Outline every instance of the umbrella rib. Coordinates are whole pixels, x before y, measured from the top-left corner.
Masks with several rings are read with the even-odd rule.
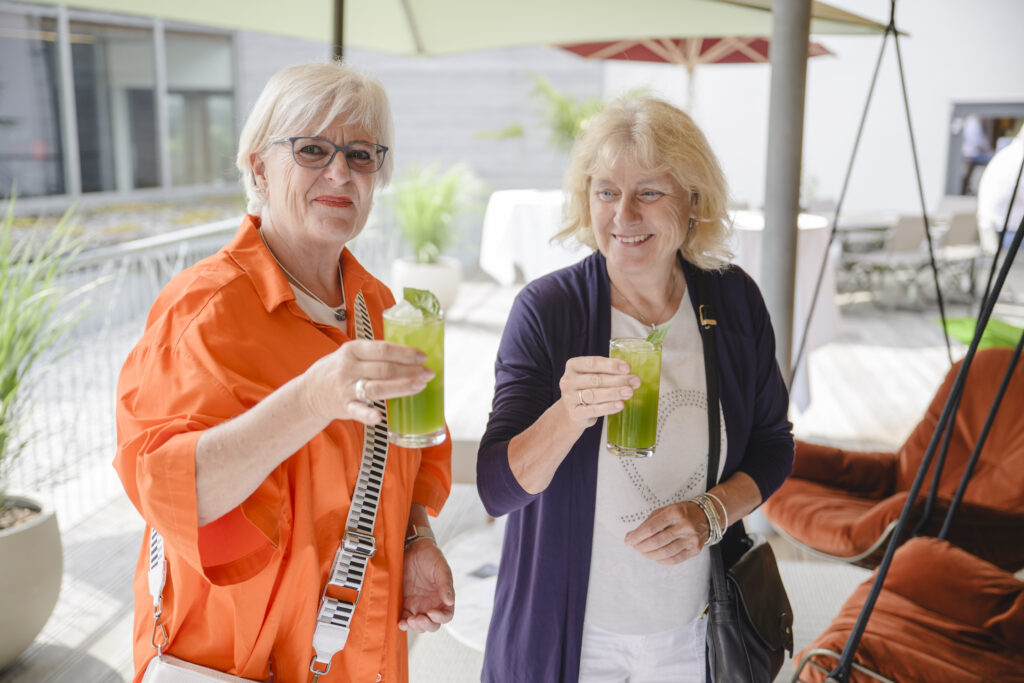
[[[687,64],[685,54],[681,47],[679,42],[671,39],[660,39],[658,41],[664,50],[668,63],[679,64]]]
[[[767,55],[763,55],[749,45],[749,42],[744,41],[738,43],[735,47],[736,51],[750,58],[752,62],[762,62],[767,61]]]
[[[718,62],[733,52],[737,52],[742,39],[734,37],[723,37],[705,51],[700,60],[701,64],[713,64]]]
[[[626,40],[612,43],[586,56],[589,59],[601,59],[601,60],[613,58],[612,56],[620,52],[624,52],[630,48],[638,44],[638,42],[633,40]]]
[[[642,40],[639,44],[651,51],[655,55],[665,62],[675,64],[686,64],[684,55],[678,49],[674,49],[674,44],[670,41],[666,39],[652,39],[650,40]]]

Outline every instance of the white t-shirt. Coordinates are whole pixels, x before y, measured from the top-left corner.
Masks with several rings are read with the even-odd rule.
[[[986,166],[979,182],[977,193],[977,219],[982,246],[991,254],[997,250],[998,233],[1002,230],[1019,171],[1024,153],[1024,131],[1008,145],[998,152]],[[1024,179],[1017,189],[1012,210],[1009,217],[1008,234],[1016,230],[1024,216]]]
[[[709,555],[706,548],[696,557],[676,565],[662,565],[624,544],[625,534],[639,526],[655,509],[689,499],[706,490],[708,451],[707,402],[703,350],[695,314],[685,295],[663,345],[655,455],[647,458],[618,457],[607,452],[607,419],[602,435],[598,466],[594,531],[585,623],[619,634],[648,634],[677,628],[698,618],[707,603],[709,583]],[[650,330],[638,321],[612,307],[611,337],[644,337]],[[727,444],[723,418],[721,428],[720,476],[724,463]]]

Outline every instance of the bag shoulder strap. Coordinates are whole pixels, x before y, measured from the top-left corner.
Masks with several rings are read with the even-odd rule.
[[[708,441],[709,447],[707,485],[707,491],[716,485],[719,466],[721,445],[720,430],[719,390],[716,345],[714,330],[717,326],[717,321],[714,311],[707,298],[707,289],[704,271],[696,267],[696,287],[698,298],[698,319],[704,355],[706,383],[708,422]],[[710,548],[710,557],[711,591],[713,599],[719,599],[728,594],[721,546],[717,544]]]
[[[704,271],[696,268],[696,286],[698,297],[698,319],[703,349],[706,380],[706,389],[708,410],[709,446],[709,453],[707,483],[707,491],[716,485],[720,459],[721,439],[720,429],[719,392],[716,344],[714,331],[717,325],[715,313],[707,298],[707,291]]]

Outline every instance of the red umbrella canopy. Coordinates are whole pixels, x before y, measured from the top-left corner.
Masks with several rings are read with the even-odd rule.
[[[691,74],[697,65],[704,64],[769,62],[770,39],[763,37],[721,37],[717,38],[660,38],[567,44],[560,47],[589,59],[606,59],[630,61],[660,62],[683,65]],[[809,42],[809,57],[834,54],[819,43]]]

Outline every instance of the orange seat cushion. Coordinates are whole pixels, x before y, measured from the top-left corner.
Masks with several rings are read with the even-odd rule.
[[[1003,570],[944,541],[931,538],[917,538],[909,541],[897,551],[854,658],[854,662],[900,683],[927,682],[986,683],[1002,681],[1024,680],[1024,583]],[[796,664],[815,647],[842,652],[873,583],[874,576],[855,590],[825,632],[795,658]],[[807,665],[801,673],[801,682],[822,683],[826,675]],[[811,659],[830,672],[837,663],[837,658],[816,654]],[[850,681],[856,683],[877,683],[876,679],[852,669]]]

